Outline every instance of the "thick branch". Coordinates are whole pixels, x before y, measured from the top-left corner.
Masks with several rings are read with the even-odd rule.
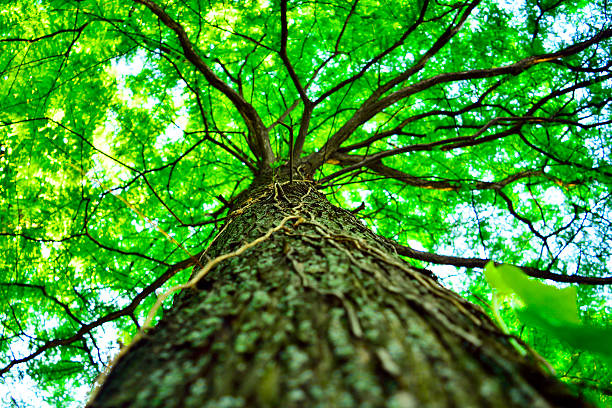
[[[466,258],[451,256],[434,254],[428,252],[415,250],[409,247],[400,245],[390,240],[387,242],[392,242],[398,254],[414,259],[437,264],[450,265],[458,267],[477,268],[484,268],[487,263],[492,259],[474,258]],[[607,285],[612,284],[612,276],[604,277],[593,277],[577,275],[564,275],[531,267],[517,266],[528,275],[536,278],[547,279],[559,282],[572,283],[590,285]]]
[[[369,101],[374,101],[397,85],[405,81],[413,75],[423,69],[429,60],[439,52],[459,31],[476,6],[480,3],[480,0],[473,0],[464,11],[463,13],[457,22],[450,25],[434,43],[431,47],[420,59],[415,65],[378,88],[369,99]]]
[[[405,98],[437,85],[444,83],[468,80],[489,78],[504,75],[518,75],[533,66],[538,64],[555,60],[576,54],[604,39],[612,37],[612,28],[601,32],[589,40],[573,45],[557,52],[528,57],[512,64],[501,67],[439,74],[395,91],[387,96],[375,101],[368,100],[354,114],[330,139],[320,151],[312,154],[309,160],[313,168],[317,168],[336,152],[340,145],[359,127],[384,109]]]
[[[302,153],[309,126],[313,111],[312,105],[307,105],[309,106],[305,106],[300,123],[300,126],[295,144],[293,147],[292,158],[295,162],[298,160]]]
[[[4,367],[0,369],[0,376],[7,372],[13,367],[19,364],[32,360],[46,351],[56,347],[70,344],[83,338],[83,336],[90,332],[94,329],[106,323],[117,319],[123,316],[127,316],[131,315],[139,304],[148,296],[161,286],[176,273],[189,267],[196,264],[198,255],[194,256],[171,266],[161,275],[154,281],[141,291],[126,307],[106,315],[92,322],[82,326],[78,331],[71,336],[66,338],[52,340],[45,343],[33,352],[27,356],[13,360]]]
[[[423,69],[429,60],[439,51],[452,39],[462,26],[468,17],[479,2],[479,0],[475,0],[468,6],[459,20],[456,24],[452,23],[446,30],[434,43],[426,53],[412,67],[386,83],[379,87],[372,93],[355,114],[326,144],[322,150],[324,152],[333,152],[348,138],[357,127],[364,123],[385,107],[380,108],[376,107],[376,101],[385,93],[400,83],[405,81],[413,75]],[[366,111],[371,110],[370,105],[373,105],[373,109],[377,109],[372,115],[367,117],[364,121],[357,124],[350,132],[346,133],[351,127],[351,125],[344,130],[345,126],[350,124],[352,120],[358,118],[363,114],[368,115]]]
[[[297,90],[304,105],[304,109],[297,138],[294,146],[292,146],[290,156],[291,154],[290,161],[296,160],[301,154],[309,126],[313,108],[313,104],[306,94],[305,89],[301,84],[299,79],[287,55],[288,28],[287,17],[287,0],[281,0],[281,39],[280,56],[285,66],[294,85]]]
[[[281,9],[281,37],[280,56],[288,72],[291,79],[303,102],[307,106],[311,104],[311,102],[305,92],[304,88],[301,84],[293,66],[290,61],[287,54],[288,29],[287,14],[287,0],[282,0],[280,5]]]
[[[359,72],[351,77],[346,79],[322,94],[313,104],[317,105],[327,98],[347,85],[354,82],[360,78],[375,64],[380,61],[386,56],[404,43],[408,36],[423,22],[427,8],[429,4],[429,0],[425,0],[422,7],[418,18],[402,35],[393,45],[374,57],[365,64]]]
[[[421,151],[430,151],[437,147],[443,146],[447,144],[463,141],[467,139],[472,140],[470,136],[464,136],[462,137],[455,137],[428,143],[411,145],[383,151],[368,156],[364,156],[361,161],[351,164],[332,174],[319,180],[319,183],[323,183],[361,167],[368,166],[386,157],[394,156],[403,153]],[[490,135],[470,142],[473,145],[483,143],[495,139],[502,138],[520,131],[520,125],[516,125],[505,131]],[[327,155],[328,160],[340,153],[337,152],[331,155]]]
[[[410,175],[404,172],[385,165],[380,161],[368,162],[365,166],[364,166],[385,177],[395,179],[409,185],[422,188],[449,191],[456,191],[461,189],[463,184],[468,184],[470,190],[498,190],[518,180],[525,178],[545,175],[543,171],[539,170],[524,170],[508,176],[501,180],[493,182],[489,182],[473,180],[455,180],[449,179],[441,181],[437,180],[429,180],[425,178]],[[367,156],[350,155],[337,153],[331,158],[338,161],[340,165],[361,164],[366,160]],[[322,183],[329,181],[336,177],[334,173],[318,181]]]
[[[479,98],[476,102],[457,110],[442,110],[438,109],[427,112],[417,114],[406,118],[398,125],[392,129],[375,134],[363,141],[344,147],[339,148],[337,152],[347,152],[369,146],[376,141],[381,140],[393,135],[404,134],[406,133],[401,130],[409,124],[431,116],[444,116],[455,117],[478,108],[482,107],[484,99],[501,85],[502,81],[498,81],[481,94]]]
[[[262,160],[262,164],[265,168],[275,160],[274,155],[272,151],[267,130],[253,106],[246,101],[243,97],[217,76],[195,51],[183,27],[169,16],[166,12],[155,3],[149,0],[132,0],[138,3],[143,4],[150,10],[168,27],[175,32],[183,49],[184,54],[188,61],[192,63],[204,76],[209,83],[216,89],[223,93],[233,104],[243,118],[255,142],[250,146],[254,154]]]

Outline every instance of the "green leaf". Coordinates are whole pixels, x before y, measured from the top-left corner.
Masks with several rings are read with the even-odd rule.
[[[540,313],[560,322],[579,323],[577,303],[576,304],[577,293],[575,287],[560,288],[540,282],[540,281],[530,278],[518,268],[510,265],[501,265],[496,267],[493,262],[489,262],[486,266],[485,271],[485,276],[489,284],[496,289],[503,295],[507,295],[516,294],[521,300],[525,306]]]
[[[492,261],[485,266],[484,273],[487,282],[490,286],[498,291],[500,295],[510,295],[514,292],[511,287],[507,285],[503,277],[500,272],[500,269],[496,267]]]
[[[485,277],[490,286],[496,289],[500,295],[510,296],[517,295],[524,305],[516,310],[517,314],[523,323],[543,329],[561,340],[574,347],[600,354],[607,358],[612,360],[612,327],[598,327],[581,323],[578,315],[576,287],[569,287],[561,289],[530,278],[518,268],[510,265],[495,266],[493,262],[489,262],[485,268]]]
[[[564,322],[563,323],[546,318],[540,311],[534,308],[529,307],[517,311],[520,319],[525,323],[543,329],[573,347],[584,350],[600,354],[612,362],[612,327],[600,327],[584,324],[575,324]]]

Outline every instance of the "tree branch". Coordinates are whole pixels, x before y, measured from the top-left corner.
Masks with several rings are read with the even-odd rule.
[[[86,28],[89,23],[86,23],[81,26],[77,28],[71,29],[62,29],[55,32],[44,35],[39,37],[31,38],[22,38],[18,37],[8,38],[4,38],[0,39],[0,42],[22,42],[33,43],[44,39],[51,38],[58,35],[65,33],[80,33]]]
[[[76,333],[69,337],[48,341],[33,352],[26,356],[13,360],[4,367],[0,369],[0,376],[7,372],[13,367],[19,364],[32,360],[46,351],[59,346],[68,345],[79,340],[85,335],[94,329],[106,323],[117,319],[123,316],[127,316],[131,315],[139,304],[148,296],[161,286],[176,273],[189,267],[196,264],[198,255],[194,256],[171,266],[161,275],[139,293],[126,307],[106,315],[92,322],[82,326]]]
[[[76,316],[72,312],[67,304],[61,301],[57,298],[49,294],[45,286],[41,285],[32,284],[15,282],[0,282],[0,286],[11,287],[11,286],[32,289],[36,289],[42,292],[43,296],[50,300],[57,305],[63,309],[68,316],[78,324],[83,325],[83,322]]]
[[[458,267],[477,268],[482,269],[492,259],[476,258],[465,258],[453,256],[442,255],[421,251],[415,250],[409,247],[398,244],[392,240],[388,240],[395,248],[398,254],[414,259],[437,264],[450,265]],[[564,275],[531,267],[517,266],[528,275],[532,277],[552,280],[558,282],[572,283],[588,285],[608,285],[612,284],[612,276],[604,277],[593,277],[578,275]]]
[[[601,32],[587,41],[582,42],[553,53],[543,54],[525,58],[515,63],[497,68],[481,69],[439,74],[400,89],[378,100],[368,99],[343,126],[339,129],[319,151],[312,154],[308,159],[313,168],[317,168],[334,154],[345,140],[359,127],[384,109],[405,98],[439,84],[459,81],[489,78],[504,75],[518,75],[533,66],[541,63],[548,62],[576,54],[604,39],[612,37],[612,28]]]
[[[293,66],[290,61],[287,54],[288,29],[287,14],[287,0],[281,0],[280,8],[281,12],[281,41],[279,54],[284,64],[295,87],[299,94],[301,99],[305,106],[311,105],[311,102],[307,96],[303,87],[301,84]]]
[[[516,181],[524,178],[540,176],[547,176],[542,170],[524,170],[508,176],[501,180],[493,182],[489,182],[474,180],[454,180],[450,179],[442,181],[436,180],[429,180],[425,178],[410,175],[406,173],[387,166],[380,161],[368,162],[364,166],[387,178],[392,178],[412,186],[416,187],[446,191],[456,191],[461,189],[463,185],[467,184],[470,190],[498,190]],[[338,161],[340,165],[360,164],[367,160],[367,156],[350,155],[337,153],[330,159]],[[335,174],[342,175],[336,172],[320,180],[319,183],[327,182],[335,178]]]
[[[327,98],[347,85],[352,83],[361,78],[371,67],[404,43],[407,38],[423,21],[429,4],[429,0],[425,0],[422,7],[418,18],[402,35],[393,45],[380,53],[366,63],[358,73],[346,79],[322,94],[322,95],[313,102],[317,105]]]
[[[254,153],[261,161],[263,167],[268,167],[275,159],[270,143],[268,132],[261,119],[252,105],[246,101],[243,97],[217,76],[212,70],[203,60],[195,50],[182,26],[170,17],[167,13],[151,0],[132,0],[135,2],[144,5],[152,12],[169,28],[176,34],[183,49],[184,54],[188,61],[192,63],[204,76],[211,85],[225,95],[234,105],[244,120],[253,138],[253,144],[250,146]]]
[[[302,115],[300,126],[295,143],[290,150],[290,161],[292,162],[298,158],[301,154],[308,129],[312,112],[314,106],[312,102],[306,94],[305,89],[301,84],[299,79],[287,55],[288,28],[287,17],[287,0],[281,0],[281,45],[279,54],[300,97],[304,106],[304,111]]]

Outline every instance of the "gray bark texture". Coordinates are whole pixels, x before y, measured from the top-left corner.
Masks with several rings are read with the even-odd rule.
[[[206,261],[231,252],[260,237],[285,219],[285,226],[237,256],[225,260],[198,282],[197,289],[184,290],[156,327],[152,329],[117,362],[90,407],[399,407],[577,407],[590,406],[543,370],[529,353],[520,353],[481,309],[439,285],[434,279],[406,264],[395,254],[392,245],[363,226],[350,212],[333,206],[309,181],[270,183],[251,188],[228,218],[228,223],[208,251]]]

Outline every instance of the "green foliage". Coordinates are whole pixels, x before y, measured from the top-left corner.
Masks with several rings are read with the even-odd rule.
[[[612,359],[612,349],[609,343],[612,333],[612,327],[603,328],[580,324],[577,305],[577,293],[576,288],[572,286],[561,289],[529,278],[518,268],[508,265],[495,266],[491,261],[486,267],[484,273],[489,284],[502,296],[517,295],[521,301],[521,306],[517,311],[521,319],[527,323],[544,329],[574,347],[602,354],[605,358]]]
[[[571,286],[562,289],[530,278],[518,268],[510,265],[495,266],[493,262],[489,262],[485,268],[484,274],[490,286],[496,289],[499,295],[504,296],[517,295],[520,299],[526,316],[533,316],[538,315],[556,324],[576,325],[579,321],[576,299],[577,295],[576,288]]]
[[[579,318],[579,310],[577,306],[577,289],[572,286],[561,288],[529,278],[525,273],[518,268],[510,265],[503,265],[495,266],[493,262],[489,262],[485,268],[484,275],[489,285],[495,290],[494,297],[499,296],[503,298],[518,298],[518,302],[511,303],[516,314],[520,321],[529,326],[538,330],[542,330],[573,349],[588,352],[604,358],[608,364],[612,364],[612,348],[609,343],[612,336],[612,326],[604,327],[590,323],[581,322]],[[501,314],[501,306],[500,302],[493,302],[498,305],[494,313],[499,322],[504,320]],[[563,367],[563,362],[553,361],[557,368]],[[571,359],[571,355],[561,359]]]
[[[186,280],[192,268],[172,274],[172,267],[205,249],[229,212],[225,204],[249,186],[261,161],[249,142],[249,129],[234,103],[187,58],[178,36],[149,9],[140,3],[111,0],[0,0],[0,343],[1,369],[24,357],[0,379],[0,388],[35,380],[48,404],[70,406],[66,394],[82,401],[89,385],[125,339],[135,333],[159,291]],[[356,215],[379,234],[417,249],[466,258],[493,259],[570,276],[608,277],[612,247],[612,152],[610,38],[602,38],[585,49],[517,72],[436,83],[364,114],[363,109],[377,89],[376,101],[442,74],[494,69],[585,41],[610,28],[609,7],[605,1],[481,1],[468,13],[472,3],[453,1],[317,1],[287,3],[287,57],[307,97],[317,103],[305,128],[302,161],[326,150],[326,143],[350,121],[362,118],[337,152],[316,166],[313,177],[332,202],[350,210],[365,206]],[[276,168],[287,165],[290,133],[296,140],[306,108],[289,69],[281,56],[281,1],[158,1],[159,6],[182,26],[195,51],[214,74],[253,107],[267,128]],[[564,341],[607,353],[601,340],[611,309],[609,286],[591,285],[559,290],[512,272],[493,279],[498,287],[517,294],[525,305],[519,315],[550,333],[565,333]],[[577,382],[598,385],[596,397],[605,402],[612,374],[592,354],[579,352],[528,328],[523,337]],[[430,259],[409,261],[434,270],[442,281],[476,300],[491,296],[478,271],[437,268]],[[325,180],[363,158],[403,148],[401,152]],[[141,293],[133,310],[107,322],[104,318],[127,307]],[[503,316],[511,331],[522,330],[517,316]],[[465,13],[465,22],[449,39],[441,40]],[[49,340],[70,340],[37,353]]]

